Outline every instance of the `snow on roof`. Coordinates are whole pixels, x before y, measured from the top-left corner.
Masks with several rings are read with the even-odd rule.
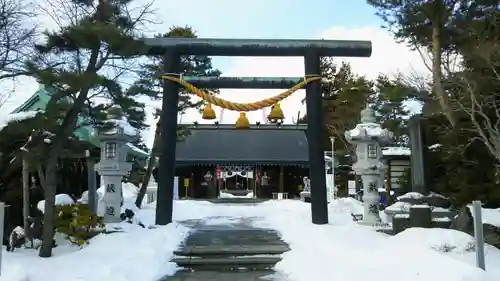
[[[117,125],[123,129],[125,134],[131,136],[137,136],[138,134],[138,130],[131,126],[127,119],[124,117],[120,120],[113,120],[116,122],[116,126]]]
[[[411,155],[411,151],[410,148],[406,147],[385,147],[383,148],[382,149],[382,155],[387,156],[393,156],[402,155],[409,156]]]
[[[12,113],[8,115],[0,121],[0,130],[1,130],[6,127],[9,123],[13,122],[20,121],[35,117],[39,112],[40,111],[24,111],[26,112]]]
[[[357,137],[365,135],[376,137],[383,136],[384,134],[385,133],[380,124],[374,123],[360,123],[353,129],[349,131],[351,137]]]
[[[424,195],[420,193],[416,192],[409,192],[405,194],[398,197],[396,198],[399,200],[407,198],[412,199],[420,199],[424,197]]]
[[[122,108],[118,105],[113,105],[113,106],[109,108],[107,114],[108,118],[106,122],[106,123],[115,125],[116,126],[120,127],[123,131],[124,134],[130,136],[135,136],[139,135],[139,134],[138,130],[131,126],[124,114]]]

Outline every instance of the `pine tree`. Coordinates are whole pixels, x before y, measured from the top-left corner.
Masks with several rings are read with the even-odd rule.
[[[461,11],[466,10],[468,5],[475,5],[475,1],[443,0],[423,0],[401,1],[370,0],[366,1],[377,9],[377,15],[381,17],[387,25],[387,27],[394,35],[397,40],[403,42],[410,44],[412,48],[417,49],[422,53],[431,53],[432,63],[431,69],[433,76],[433,83],[434,93],[445,116],[452,127],[456,127],[457,123],[457,118],[443,83],[442,61],[446,59],[444,53],[453,49],[453,43],[450,39],[456,31],[453,27],[455,25],[454,18],[454,14]]]
[[[135,84],[137,91],[146,93],[151,96],[157,99],[161,99],[162,95],[162,81],[158,79],[158,74],[162,74],[163,57],[156,57],[142,67],[144,70],[140,73],[140,78]],[[181,74],[185,76],[220,76],[221,72],[212,66],[211,58],[204,56],[192,56],[181,57]],[[156,157],[158,154],[161,137],[160,126],[161,120],[158,120],[155,130],[155,134],[153,143],[153,147],[150,153],[150,157],[146,173],[143,179],[142,184],[135,203],[137,207],[140,207],[147,190],[154,166],[156,165]],[[191,93],[181,90],[179,93],[179,99],[178,110],[181,115],[189,108],[199,108],[203,105],[203,101],[196,101]],[[172,37],[194,38],[198,37],[190,26],[180,27],[176,26],[171,28],[167,34],[157,34],[155,37],[159,38]],[[177,134],[181,137],[189,133],[182,130]],[[161,110],[157,109],[155,113],[156,117],[161,116]],[[217,89],[210,89],[211,92],[218,93]]]
[[[51,4],[65,7],[50,16],[62,24],[54,31],[45,33],[45,42],[37,47],[38,57],[28,63],[28,69],[33,72],[40,83],[52,89],[52,98],[45,112],[46,116],[56,116],[57,127],[53,132],[51,144],[44,153],[44,174],[45,206],[43,240],[39,255],[43,257],[51,256],[54,231],[54,208],[57,179],[56,178],[57,160],[68,139],[74,132],[79,116],[87,116],[94,120],[104,117],[102,110],[108,107],[104,103],[120,104],[129,114],[143,114],[135,108],[144,106],[130,97],[136,92],[124,90],[120,82],[132,65],[127,61],[143,47],[140,42],[132,39],[139,35],[137,29],[150,14],[148,5],[136,14],[128,10],[131,0],[74,0]],[[139,119],[134,125],[139,128],[144,125]],[[46,68],[47,62],[53,66]]]
[[[323,59],[322,64],[322,74],[332,82],[323,85],[323,107],[326,132],[328,136],[334,136],[338,141],[335,142],[337,151],[342,151],[346,154],[351,154],[351,145],[345,140],[344,133],[347,130],[353,129],[359,121],[360,117],[360,112],[365,106],[371,102],[371,98],[374,94],[373,87],[373,82],[365,77],[353,73],[350,64],[343,62],[340,66],[335,64],[332,59]]]
[[[383,127],[393,132],[396,145],[403,145],[408,144],[408,129],[407,125],[410,112],[404,103],[409,99],[409,95],[412,93],[412,89],[407,86],[399,78],[392,78],[392,79],[385,75],[380,75],[375,82],[376,92],[374,102],[374,107],[379,121]]]

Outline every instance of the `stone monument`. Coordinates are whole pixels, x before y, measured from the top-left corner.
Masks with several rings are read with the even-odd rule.
[[[424,124],[424,117],[420,114],[410,117],[408,125],[409,129],[409,134],[411,153],[411,170],[412,192],[417,192],[423,195],[427,195],[429,192],[429,188],[427,180],[427,173],[426,169],[425,164],[427,153],[428,148],[424,144],[424,140],[425,136],[423,128]]]
[[[364,212],[361,224],[370,225],[375,225],[381,221],[379,214],[379,204],[380,198],[378,190],[383,186],[384,178],[385,165],[381,160],[382,153],[381,149],[381,145],[391,144],[393,136],[392,132],[381,128],[380,124],[376,123],[375,112],[368,106],[361,111],[361,122],[352,130],[344,132],[347,141],[356,145],[356,155],[357,161],[352,167],[355,173],[361,176],[363,188],[363,198]]]
[[[303,181],[304,185],[303,189],[299,194],[302,201],[306,202],[310,202],[310,198],[311,194],[310,189],[311,184],[310,183],[310,179],[307,177],[303,177]]]
[[[127,153],[125,149],[125,145],[136,137],[137,133],[124,118],[121,107],[117,106],[112,106],[108,111],[108,118],[103,127],[98,130],[98,135],[103,145],[101,152],[100,162],[95,165],[95,169],[101,177],[105,190],[103,201],[105,206],[104,213],[104,223],[121,222],[121,217],[120,219],[122,200],[122,179],[132,170],[132,164],[126,161]]]

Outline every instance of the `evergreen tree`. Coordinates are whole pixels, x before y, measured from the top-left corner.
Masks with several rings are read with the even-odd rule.
[[[344,154],[351,154],[352,146],[345,140],[344,131],[353,129],[360,120],[360,112],[367,104],[371,104],[374,93],[373,88],[373,82],[365,77],[353,73],[350,64],[343,62],[340,66],[335,64],[332,59],[326,58],[322,60],[322,75],[332,82],[323,85],[323,106],[325,125],[327,136],[334,136],[337,140],[335,143],[336,151],[343,151]]]
[[[149,4],[137,13],[131,13],[129,7],[131,0],[73,0],[68,3],[59,2],[66,7],[49,16],[55,19],[60,26],[54,31],[45,33],[45,42],[37,47],[38,57],[28,63],[28,69],[33,72],[40,83],[52,89],[52,98],[44,114],[59,125],[53,131],[50,145],[44,152],[44,177],[45,205],[43,243],[39,253],[42,258],[51,256],[54,231],[54,221],[57,160],[68,139],[74,132],[79,116],[87,116],[90,121],[105,117],[103,111],[111,104],[120,104],[129,116],[144,117],[140,110],[135,109],[145,106],[132,98],[137,92],[123,89],[120,82],[132,65],[127,61],[142,48],[142,44],[132,39],[139,35],[138,28],[149,14]],[[141,120],[131,123],[138,128],[145,126]],[[46,68],[48,62],[52,67]]]
[[[368,3],[377,9],[377,13],[385,22],[388,28],[394,35],[398,41],[408,43],[412,48],[417,49],[422,53],[431,53],[432,64],[431,68],[433,76],[433,95],[435,95],[439,103],[441,109],[452,127],[456,127],[457,123],[457,118],[452,104],[442,82],[443,78],[442,61],[446,59],[446,55],[442,55],[453,48],[453,43],[450,39],[456,30],[451,27],[455,24],[454,19],[454,14],[467,8],[468,4],[475,1],[443,0],[423,0],[401,1],[368,0]]]
[[[394,133],[394,140],[396,145],[400,146],[408,144],[408,129],[407,125],[410,112],[404,102],[407,101],[412,89],[403,83],[400,79],[396,78],[392,79],[385,75],[380,75],[375,82],[376,92],[374,102],[374,106],[378,120],[384,128],[388,129]]]
[[[138,92],[142,92],[156,99],[162,99],[162,82],[157,76],[162,73],[162,69],[164,62],[164,58],[160,56],[151,58],[150,61],[142,66],[143,71],[140,73],[140,77],[134,86]],[[204,56],[198,56],[192,55],[181,57],[181,74],[185,76],[220,76],[221,72],[212,66],[211,58]],[[160,124],[162,120],[158,120],[155,131],[153,146],[151,152],[147,170],[143,180],[142,185],[137,197],[135,204],[140,207],[144,197],[154,168],[156,164],[156,157],[160,148],[161,140]],[[178,108],[180,115],[190,108],[196,108],[200,109],[204,102],[200,100],[193,99],[192,93],[187,92],[181,89],[179,93],[179,101]],[[190,26],[180,27],[176,26],[171,28],[168,33],[162,34],[158,34],[154,37],[161,38],[175,37],[192,38],[198,37]],[[179,129],[178,136],[181,137],[189,133]],[[161,109],[157,109],[154,116],[158,117],[161,116]],[[218,93],[217,89],[210,89],[211,92]]]

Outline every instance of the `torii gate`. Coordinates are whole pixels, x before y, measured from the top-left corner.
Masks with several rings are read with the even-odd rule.
[[[290,40],[268,39],[212,39],[190,38],[147,38],[142,40],[147,48],[147,55],[163,55],[165,59],[164,72],[170,74],[180,73],[180,57],[187,55],[220,56],[275,56],[279,57],[292,56],[304,57],[305,69],[305,77],[278,77],[274,78],[264,77],[192,77],[183,79],[199,88],[279,89],[291,88],[308,77],[320,75],[320,57],[326,56],[347,57],[370,57],[372,50],[371,41],[319,40]],[[156,224],[165,225],[172,222],[173,198],[173,191],[176,161],[177,121],[179,94],[179,85],[173,81],[165,80],[163,86],[163,94],[161,122],[162,141],[159,163],[159,176],[156,213]],[[306,85],[307,121],[308,128],[307,132],[309,151],[309,178],[311,182],[311,203],[312,223],[317,224],[328,224],[324,153],[323,148],[324,132],[322,110],[322,101],[321,80],[316,80]]]

